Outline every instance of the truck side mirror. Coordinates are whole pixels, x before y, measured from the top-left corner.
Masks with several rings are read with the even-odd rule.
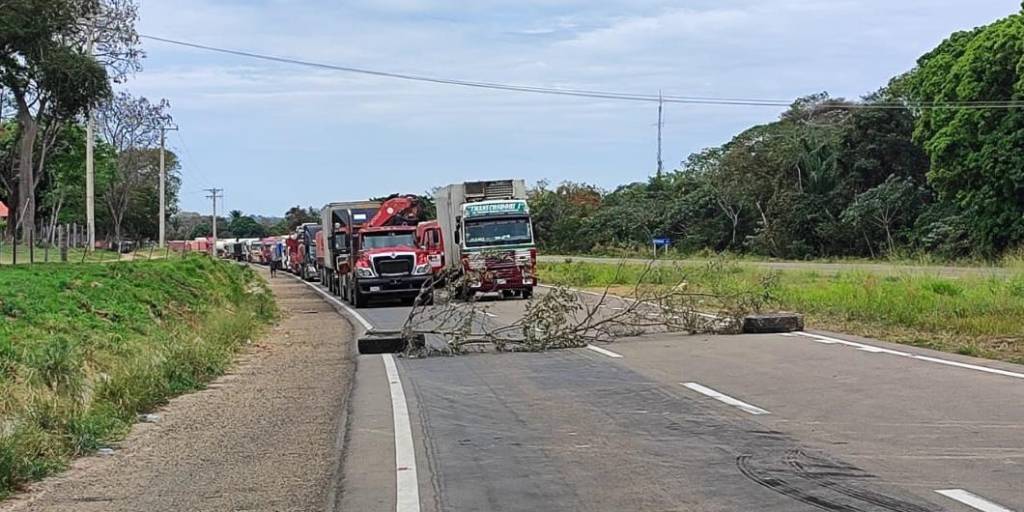
[[[462,217],[457,215],[455,220],[456,224],[454,235],[454,241],[456,245],[461,245],[461,235]]]

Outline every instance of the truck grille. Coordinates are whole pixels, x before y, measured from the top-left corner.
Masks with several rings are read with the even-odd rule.
[[[397,255],[395,256],[377,256],[373,258],[374,269],[378,275],[384,276],[411,275],[414,265],[414,257],[411,255]]]
[[[491,269],[510,267],[516,267],[515,254],[510,251],[509,252],[493,253],[487,255],[485,260],[486,264],[486,268]]]

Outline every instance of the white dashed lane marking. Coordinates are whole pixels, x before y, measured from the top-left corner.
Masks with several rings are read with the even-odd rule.
[[[615,352],[592,345],[587,345],[586,348],[590,350],[601,354],[611,358],[623,358],[622,355]]]
[[[682,383],[682,385],[692,390],[726,404],[733,406],[753,415],[761,415],[770,414],[768,411],[737,399],[719,392],[715,390],[694,382]]]
[[[979,496],[961,489],[948,489],[946,490],[936,490],[937,493],[976,509],[985,512],[1013,512],[1013,511]]]

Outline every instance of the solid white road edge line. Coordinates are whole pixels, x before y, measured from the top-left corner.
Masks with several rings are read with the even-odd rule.
[[[396,490],[396,512],[420,512],[420,507],[415,454],[408,409],[401,381],[393,355],[384,353],[382,356],[388,380],[392,403],[395,444]],[[310,287],[328,301],[340,307],[361,324],[368,331],[373,329],[372,324],[354,310],[316,285],[293,275],[289,275]]]
[[[397,491],[396,512],[420,512],[420,505],[417,472],[414,447],[408,409],[403,387],[393,355],[389,354],[382,355],[390,387],[390,391],[393,413],[395,448],[396,485]]]
[[[984,512],[1014,512],[1009,509],[969,492],[961,489],[948,489],[946,490],[936,490],[935,492],[942,495]]]
[[[592,345],[588,344],[586,348],[593,351],[612,358],[623,358],[624,356],[615,352],[608,350]]]
[[[976,365],[938,358],[882,348],[869,345],[826,336],[802,332],[798,332],[794,334],[810,338],[820,343],[829,344],[839,344],[854,347],[859,350],[871,353],[882,353],[915,359],[950,366],[978,371],[1005,376],[1021,379],[1024,379],[1024,374],[1000,369]]]
[[[351,316],[355,319],[368,331],[373,330],[373,325],[357,312],[343,302],[334,297],[316,285],[291,274],[286,274],[313,289],[328,301],[342,308]]]
[[[682,383],[685,387],[704,395],[719,401],[738,408],[752,415],[761,415],[770,414],[768,411],[721,393],[715,390],[694,382]]]

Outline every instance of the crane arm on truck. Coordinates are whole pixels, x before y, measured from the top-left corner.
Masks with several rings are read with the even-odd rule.
[[[399,196],[386,200],[380,207],[376,214],[367,222],[366,227],[399,226],[415,226],[419,221],[422,214],[423,208],[422,202],[415,196],[410,195],[408,196]]]

